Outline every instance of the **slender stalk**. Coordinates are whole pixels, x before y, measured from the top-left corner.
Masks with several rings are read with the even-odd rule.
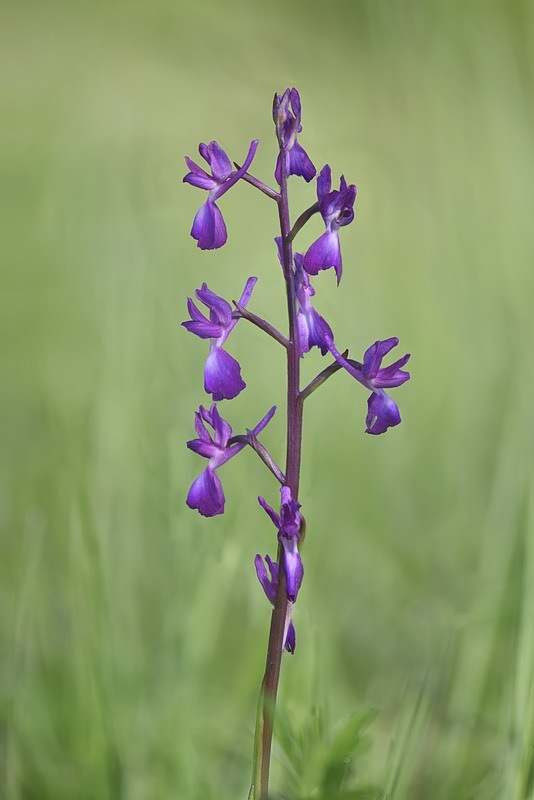
[[[298,233],[315,213],[319,212],[319,203],[317,202],[303,212],[296,221],[290,233],[289,237],[292,242]]]
[[[330,377],[342,368],[340,364],[336,361],[335,361],[317,375],[300,393],[300,398],[302,402],[314,391]],[[342,355],[345,359],[348,354],[348,350],[345,350]],[[351,359],[348,363],[352,363]]]
[[[298,500],[301,456],[303,401],[299,393],[300,381],[300,356],[298,342],[295,289],[292,277],[292,256],[291,229],[287,188],[287,173],[285,159],[281,158],[280,197],[278,203],[280,226],[282,237],[283,271],[286,284],[289,330],[289,339],[287,347],[287,437],[285,483],[290,488],[293,499]],[[268,800],[269,773],[275,710],[288,609],[286,590],[286,577],[283,562],[283,547],[278,546],[278,588],[271,620],[265,671],[260,694],[256,732],[253,783],[253,800]]]
[[[238,303],[238,302],[234,301],[233,302],[237,310],[233,315],[235,317],[237,313],[242,318],[247,320],[262,330],[285,347],[289,347],[289,341],[273,326]]]

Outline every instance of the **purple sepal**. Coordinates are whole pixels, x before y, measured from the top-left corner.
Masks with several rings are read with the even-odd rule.
[[[184,158],[190,171],[184,176],[183,181],[198,188],[208,191],[208,199],[200,208],[195,216],[190,235],[197,241],[197,245],[200,249],[207,250],[218,249],[227,242],[227,230],[221,213],[215,201],[219,198],[245,174],[255,155],[259,143],[255,139],[251,144],[244,163],[237,171],[233,171],[231,162],[224,150],[214,140],[207,145],[203,143],[199,145],[199,152],[209,165],[212,174],[210,175],[189,158]]]
[[[268,555],[265,556],[265,560],[268,566],[270,577],[269,577],[261,556],[257,554],[254,560],[256,572],[259,581],[269,602],[274,606],[278,587],[278,564],[272,561]],[[294,654],[296,647],[296,632],[291,617],[291,603],[289,603],[286,621],[286,630],[284,642],[284,647],[289,653]]]
[[[269,516],[274,525],[278,528],[278,539],[284,550],[284,568],[286,575],[286,589],[288,600],[295,603],[303,578],[304,570],[298,548],[298,543],[300,536],[301,517],[299,512],[300,504],[292,498],[290,488],[284,485],[281,489],[281,512],[280,517],[262,497],[258,498],[259,503]]]
[[[200,405],[199,411],[195,413],[195,428],[198,438],[187,442],[187,447],[202,457],[209,459],[207,467],[194,481],[188,493],[186,502],[189,507],[198,510],[201,515],[208,517],[224,513],[225,499],[221,483],[215,470],[221,466],[236,455],[246,446],[246,442],[238,442],[229,446],[228,443],[232,435],[232,429],[228,422],[221,417],[215,403],[208,409]],[[277,407],[272,407],[257,425],[252,429],[252,433],[257,436],[264,429],[275,413]],[[210,434],[208,426],[212,428],[214,434]]]
[[[247,386],[241,376],[240,366],[237,360],[221,347],[214,346],[210,352],[205,363],[204,372],[204,388],[207,393],[212,395],[212,400],[217,401],[234,398]]]
[[[401,422],[400,412],[395,402],[384,392],[384,387],[393,388],[401,385],[410,378],[410,373],[401,369],[409,359],[411,354],[406,354],[388,367],[381,368],[382,359],[394,347],[398,345],[398,338],[394,337],[384,340],[378,340],[365,351],[363,364],[345,359],[337,349],[332,339],[327,336],[326,341],[328,348],[338,363],[358,381],[372,392],[368,400],[368,412],[366,418],[366,433],[378,435],[397,425]]]
[[[199,148],[200,155],[207,161],[210,166],[213,177],[218,184],[222,184],[231,176],[233,167],[229,158],[225,152],[216,141],[212,141],[209,145],[201,144]]]

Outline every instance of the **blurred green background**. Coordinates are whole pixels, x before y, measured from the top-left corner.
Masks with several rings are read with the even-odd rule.
[[[366,392],[339,373],[307,402],[301,500],[308,523],[305,581],[295,611],[298,653],[284,659],[280,701],[286,737],[299,752],[299,763],[276,744],[272,783],[275,796],[310,797],[321,750],[348,712],[379,711],[353,761],[348,787],[378,786],[394,800],[522,800],[532,797],[534,728],[533,336],[534,262],[534,12],[529,0],[342,0],[338,3],[207,1],[41,2],[5,4],[7,248],[2,317],[5,363],[2,396],[0,795],[8,800],[244,799],[248,789],[255,708],[267,637],[269,608],[254,575],[253,556],[274,550],[274,529],[255,501],[258,493],[276,503],[275,484],[251,451],[224,467],[227,514],[207,521],[185,507],[185,492],[203,464],[185,446],[202,393],[203,344],[180,328],[186,299],[203,280],[225,297],[237,297],[248,275],[260,277],[251,308],[283,326],[282,287],[272,239],[276,232],[275,205],[243,183],[220,202],[229,230],[229,244],[215,253],[201,253],[188,233],[202,193],[182,184],[185,153],[195,158],[198,142],[216,139],[239,161],[253,137],[262,140],[253,172],[270,182],[276,153],[270,111],[273,92],[297,85],[303,100],[303,143],[319,169],[326,162],[358,186],[356,222],[341,232],[345,274],[339,291],[331,271],[317,278],[316,307],[332,322],[338,344],[358,356],[374,339],[398,335],[401,353],[412,352],[412,381],[395,391],[404,423],[380,438],[364,435]],[[281,408],[262,439],[283,462],[284,364],[275,344],[241,322],[229,348],[241,361],[248,390],[223,409],[236,430],[254,425],[274,402]],[[293,178],[291,203],[295,215],[314,200],[314,189]],[[322,230],[315,218],[297,244],[305,248]],[[326,719],[322,745],[309,732],[319,715]],[[315,352],[304,365],[307,376],[323,367]]]

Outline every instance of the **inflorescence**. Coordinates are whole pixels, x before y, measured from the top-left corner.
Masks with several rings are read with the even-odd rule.
[[[183,181],[207,192],[207,199],[195,215],[191,233],[200,249],[209,250],[222,247],[227,242],[227,230],[218,202],[226,192],[240,181],[247,182],[287,209],[287,180],[289,176],[300,176],[308,183],[316,177],[317,201],[301,214],[291,229],[275,239],[289,300],[290,332],[288,338],[248,309],[256,278],[248,278],[239,300],[233,304],[211,291],[205,282],[194,294],[202,308],[190,297],[187,304],[190,319],[182,323],[187,330],[200,338],[209,340],[209,350],[204,369],[204,390],[214,401],[209,409],[201,406],[194,416],[197,438],[186,443],[189,449],[208,460],[206,468],[192,484],[187,497],[187,505],[209,518],[224,512],[225,497],[217,470],[249,444],[257,452],[281,484],[280,514],[260,496],[259,502],[276,527],[280,549],[277,563],[268,556],[254,558],[257,576],[269,601],[274,605],[278,589],[280,568],[284,569],[287,598],[287,610],[283,642],[287,652],[295,651],[295,631],[291,617],[291,607],[296,600],[303,577],[303,568],[299,550],[303,527],[299,504],[285,478],[258,437],[275,413],[272,407],[256,426],[242,435],[233,436],[230,424],[220,415],[217,402],[234,399],[246,388],[239,363],[224,347],[239,319],[249,320],[288,349],[296,347],[299,359],[315,347],[324,356],[330,354],[334,360],[307,387],[299,390],[294,400],[302,402],[329,377],[341,368],[371,392],[367,402],[366,432],[373,435],[381,434],[400,423],[401,417],[396,403],[385,390],[398,387],[411,377],[403,368],[411,356],[407,354],[388,366],[382,367],[383,358],[399,343],[396,337],[376,341],[366,350],[361,364],[337,348],[331,326],[314,308],[311,278],[323,270],[334,269],[338,285],[342,276],[342,261],[339,237],[340,229],[353,221],[357,189],[341,175],[338,189],[332,189],[331,167],[326,164],[319,173],[297,138],[302,131],[300,95],[294,88],[274,97],[273,116],[279,148],[274,174],[278,189],[268,186],[249,172],[258,147],[258,140],[252,141],[241,167],[234,164],[216,141],[199,145],[199,153],[209,167],[209,173],[186,156],[188,170]],[[325,232],[303,253],[292,252],[293,239],[316,212],[324,220]]]

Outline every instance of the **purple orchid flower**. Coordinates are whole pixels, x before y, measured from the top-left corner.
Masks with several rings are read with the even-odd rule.
[[[326,338],[334,339],[332,331],[326,320],[312,307],[311,298],[315,293],[308,276],[303,267],[304,257],[296,252],[294,256],[295,270],[295,290],[297,301],[297,321],[300,349],[302,355],[316,345],[324,356],[328,350]]]
[[[329,350],[325,340],[327,336],[333,339],[333,333],[327,322],[312,306],[311,299],[315,293],[308,276],[303,267],[303,258],[302,254],[294,253],[294,260],[295,269],[292,278],[294,282],[297,305],[297,322],[299,341],[299,347],[301,356],[310,351],[316,345],[324,356]],[[275,237],[279,261],[283,267],[282,241],[281,237]]]
[[[384,388],[391,388],[399,386],[410,379],[410,374],[402,369],[409,359],[411,354],[406,354],[388,367],[381,368],[381,363],[385,355],[393,348],[398,345],[399,340],[395,336],[385,340],[378,340],[368,348],[364,355],[363,364],[353,360],[345,359],[336,348],[332,340],[327,338],[328,348],[338,363],[353,376],[356,380],[373,392],[368,399],[368,412],[366,418],[366,432],[375,435],[383,433],[389,428],[398,425],[401,421],[400,413],[396,403],[385,393]]]
[[[201,515],[208,517],[214,516],[224,513],[225,498],[221,483],[216,471],[221,466],[236,455],[246,446],[246,442],[238,442],[228,447],[228,443],[232,435],[232,428],[219,414],[215,402],[209,410],[201,406],[195,414],[195,429],[199,438],[187,442],[187,447],[194,452],[209,460],[207,467],[193,483],[187,495],[186,503],[192,509],[197,509]],[[253,435],[258,435],[266,426],[276,411],[276,407],[272,407],[269,411],[252,431]],[[206,425],[210,426],[213,430],[213,437],[209,432]]]
[[[204,339],[211,339],[210,350],[204,369],[204,390],[211,395],[214,401],[234,398],[247,386],[241,376],[240,365],[222,346],[239,320],[232,318],[232,308],[228,302],[207,288],[207,284],[203,283],[201,289],[195,291],[196,297],[210,310],[209,319],[201,312],[192,299],[188,297],[188,311],[192,319],[181,323],[188,331]],[[258,278],[251,277],[247,281],[239,303],[246,307]]]
[[[275,95],[273,106],[273,114],[280,151],[275,170],[275,178],[279,185],[281,184],[281,171],[282,159],[285,159],[287,176],[292,175],[302,176],[307,183],[316,176],[316,169],[305,151],[297,140],[297,135],[302,131],[300,95],[296,89],[292,88],[285,91],[283,95]]]
[[[357,191],[355,184],[347,185],[344,176],[340,176],[340,189],[331,191],[331,169],[327,164],[317,178],[317,193],[320,212],[326,226],[326,232],[311,245],[304,257],[304,268],[309,274],[317,275],[319,271],[333,267],[336,273],[338,286],[342,275],[342,260],[338,234],[339,228],[348,224],[354,219],[354,205]]]
[[[281,486],[281,514],[279,515],[272,509],[262,497],[258,498],[259,503],[269,516],[274,524],[278,529],[278,539],[284,550],[284,567],[286,575],[286,588],[288,600],[295,603],[302,581],[304,572],[298,548],[298,542],[300,538],[301,516],[299,512],[300,504],[292,498],[290,488],[286,486]]]
[[[190,235],[197,241],[197,245],[200,249],[207,250],[221,248],[227,242],[227,230],[220,210],[215,202],[240,179],[248,169],[255,155],[259,142],[255,139],[251,144],[246,158],[243,164],[237,171],[233,170],[230,160],[224,150],[214,140],[208,145],[201,143],[199,147],[199,153],[210,166],[211,175],[186,156],[185,160],[190,172],[185,175],[182,181],[208,191],[208,199],[200,208],[195,216]]]
[[[270,577],[269,577],[261,556],[257,554],[254,561],[257,575],[259,581],[269,602],[274,606],[278,587],[278,564],[272,561],[268,555],[265,556],[265,561],[269,569]],[[289,652],[294,654],[296,646],[296,635],[294,626],[292,620],[292,604],[288,603],[285,625],[284,648]]]

